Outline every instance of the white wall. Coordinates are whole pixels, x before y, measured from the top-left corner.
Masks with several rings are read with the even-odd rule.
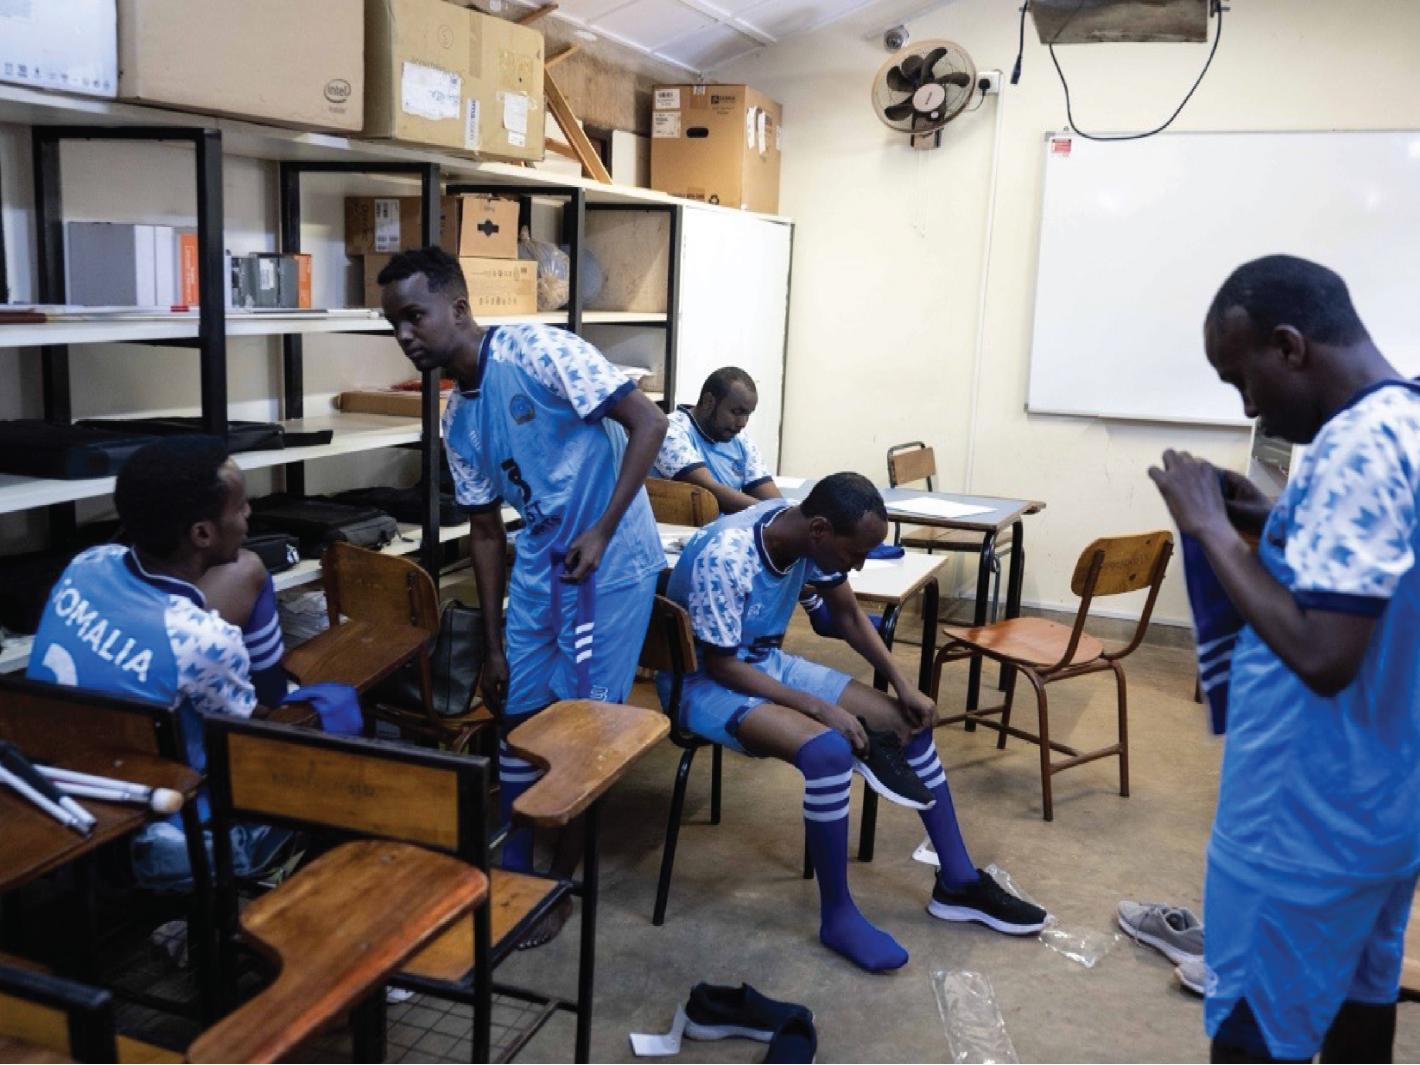
[[[1068,579],[1079,551],[1096,536],[1167,526],[1167,515],[1144,471],[1165,447],[1185,448],[1241,470],[1247,465],[1247,433],[1024,414],[1041,194],[1042,132],[1066,126],[1061,85],[1028,23],[1023,80],[948,127],[941,150],[917,153],[876,119],[868,102],[871,79],[887,55],[860,22],[839,24],[761,52],[713,75],[718,81],[751,83],[784,104],[785,137],[780,212],[796,220],[782,468],[811,476],[851,467],[885,483],[885,447],[918,437],[936,446],[944,488],[1044,499],[1049,509],[1027,522],[1026,602],[1074,605]],[[1235,130],[1420,128],[1420,5],[1406,0],[1240,0],[1226,16],[1223,39],[1210,72],[1175,125],[1176,129]],[[1205,45],[1118,44],[1059,47],[1080,126],[1092,131],[1147,129],[1168,116],[1199,72]],[[1009,71],[1016,53],[1018,5],[1000,0],[955,0],[910,23],[914,42],[941,36],[961,43],[981,68]],[[1188,615],[1180,568],[1174,565],[1156,616],[1185,623]],[[995,225],[985,233],[997,107],[1003,107]],[[989,260],[984,319],[977,301]],[[1187,256],[1188,247],[1157,248],[1156,255]],[[1367,294],[1355,293],[1363,317]],[[1200,202],[1199,211],[1226,208]]]

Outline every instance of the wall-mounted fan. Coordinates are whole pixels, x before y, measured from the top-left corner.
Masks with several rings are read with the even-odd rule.
[[[892,129],[911,134],[913,148],[939,147],[941,128],[962,112],[977,90],[976,69],[970,57],[961,46],[947,40],[929,40],[901,50],[890,58],[879,70],[872,87],[873,106],[880,119]]]

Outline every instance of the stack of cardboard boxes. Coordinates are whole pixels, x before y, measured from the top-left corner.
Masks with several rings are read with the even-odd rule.
[[[747,85],[684,85],[656,86],[653,95],[651,163],[651,187],[697,201],[771,214],[777,213],[782,139],[782,111],[780,105]]]
[[[441,203],[441,225],[436,239],[440,247],[459,258],[469,288],[471,309],[475,315],[494,316],[533,313],[537,308],[537,263],[517,259],[518,200],[484,195],[443,196]],[[360,259],[364,306],[380,307],[379,273],[395,253],[421,247],[420,197],[350,197],[346,199],[346,254]]]

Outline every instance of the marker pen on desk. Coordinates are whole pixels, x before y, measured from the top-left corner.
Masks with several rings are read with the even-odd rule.
[[[0,764],[14,776],[18,778],[51,803],[57,805],[77,821],[85,832],[90,831],[96,822],[96,818],[72,798],[64,794],[46,777],[37,770],[14,744],[0,740]]]

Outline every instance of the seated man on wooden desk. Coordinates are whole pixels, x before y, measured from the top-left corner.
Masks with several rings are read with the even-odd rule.
[[[819,481],[800,506],[774,499],[717,520],[690,539],[671,576],[667,595],[688,610],[701,656],[701,669],[685,679],[681,697],[687,727],[710,741],[753,755],[776,757],[795,766],[805,777],[803,812],[808,849],[821,892],[821,941],[869,972],[897,969],[909,960],[906,950],[862,915],[848,891],[846,867],[851,778],[855,771],[888,800],[919,809],[942,865],[927,908],[932,915],[948,921],[976,921],[1008,934],[1028,934],[1043,928],[1046,912],[1008,893],[975,867],[967,853],[932,737],[936,710],[932,700],[911,685],[858,605],[847,582],[847,570],[861,569],[870,549],[883,541],[887,526],[885,506],[877,490],[861,474],[836,473]],[[780,646],[798,592],[807,583],[819,590],[845,640],[891,683],[896,699],[822,665],[784,653]]]
[[[113,499],[132,548],[110,544],[87,549],[73,560],[52,589],[37,631],[27,673],[28,677],[177,707],[181,740],[190,766],[200,771],[206,764],[202,720],[204,712],[252,716],[258,705],[242,631],[211,610],[199,585],[214,568],[234,563],[246,534],[249,510],[242,473],[216,438],[187,436],[159,441],[139,449],[120,469]],[[132,842],[133,869],[139,886],[157,890],[189,891],[193,879],[178,815],[148,824]],[[257,874],[269,866],[290,833],[258,824],[233,828],[233,858],[239,876]],[[198,814],[206,819],[206,798],[201,797]]]
[[[772,474],[745,429],[758,404],[757,386],[748,372],[731,365],[714,370],[705,381],[696,405],[681,404],[669,415],[667,431],[652,472],[663,479],[683,481],[705,489],[713,495],[722,514],[734,514],[765,500],[782,498]],[[806,584],[798,597],[817,635],[842,639],[821,596]]]

